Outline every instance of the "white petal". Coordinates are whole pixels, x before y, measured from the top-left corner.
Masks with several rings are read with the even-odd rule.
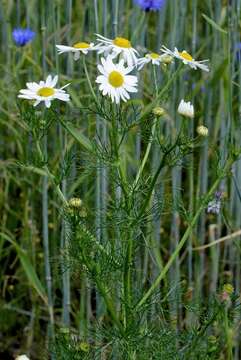
[[[80,51],[78,51],[74,53],[74,60],[77,61],[80,57]]]
[[[50,108],[51,104],[51,101],[47,99],[46,98],[45,103],[46,107],[49,108]]]
[[[38,84],[34,82],[27,82],[26,85],[28,89],[33,91],[35,92],[40,88],[39,84]]]
[[[61,45],[56,45],[59,55],[60,54],[68,52],[71,52],[73,49],[73,47]]]
[[[22,94],[18,95],[18,98],[21,98],[29,100],[33,100],[34,98],[30,96],[26,95],[20,95]]]
[[[57,75],[55,76],[54,76],[53,80],[52,78],[51,87],[54,88],[55,87],[58,81],[58,75]]]
[[[63,101],[69,101],[70,99],[70,98],[69,94],[67,94],[57,93],[55,96],[55,98]]]
[[[50,75],[49,74],[45,82],[46,87],[51,87],[52,81],[52,76]]]

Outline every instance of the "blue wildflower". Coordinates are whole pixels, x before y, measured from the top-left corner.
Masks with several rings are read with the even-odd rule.
[[[25,28],[15,28],[12,33],[13,38],[17,46],[23,46],[30,42],[35,36],[35,32],[28,28],[24,29]]]
[[[152,11],[159,10],[165,5],[165,0],[134,0],[135,4],[140,6],[143,10],[147,11],[154,10]]]
[[[238,62],[241,62],[241,42],[240,42],[236,44],[235,47],[236,58]]]

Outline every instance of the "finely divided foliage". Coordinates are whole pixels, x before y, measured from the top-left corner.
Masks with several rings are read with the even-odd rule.
[[[239,0],[206,4],[201,1],[151,0],[115,1],[99,0],[74,2],[28,0],[28,4],[21,1],[0,3],[0,13],[3,39],[0,60],[4,73],[0,81],[1,102],[0,211],[0,281],[1,285],[0,316],[0,359],[39,360],[45,359],[176,360],[220,359],[239,360],[241,356],[240,339],[240,322],[241,196],[240,181],[241,171],[240,114],[241,86],[239,23],[241,4]]]

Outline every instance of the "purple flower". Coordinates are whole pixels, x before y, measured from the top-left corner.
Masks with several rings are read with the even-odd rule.
[[[236,44],[235,47],[236,58],[238,62],[241,62],[241,42],[240,42]]]
[[[35,32],[28,28],[24,29],[25,28],[15,28],[12,33],[13,38],[17,46],[23,46],[25,45],[32,40],[35,36]]]
[[[140,6],[143,10],[147,11],[154,10],[152,11],[160,10],[165,4],[165,0],[134,0],[134,2],[135,4]]]
[[[213,200],[208,203],[207,211],[208,213],[219,214],[221,207],[221,203],[222,193],[221,191],[217,191]]]

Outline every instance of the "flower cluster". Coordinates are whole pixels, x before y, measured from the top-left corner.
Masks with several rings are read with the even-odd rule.
[[[130,99],[130,93],[137,93],[138,80],[137,76],[132,74],[135,71],[139,71],[146,65],[150,63],[154,66],[166,65],[172,63],[175,58],[194,69],[200,69],[204,71],[210,71],[205,63],[208,60],[200,61],[196,61],[186,50],[180,51],[176,48],[172,51],[164,46],[159,50],[163,53],[149,52],[143,57],[139,56],[138,51],[132,46],[131,41],[123,37],[116,37],[112,40],[101,35],[97,34],[97,39],[96,44],[83,41],[75,43],[71,46],[61,45],[55,45],[59,54],[68,53],[72,53],[75,61],[79,59],[81,55],[84,56],[94,51],[101,55],[100,62],[97,67],[100,74],[97,76],[96,81],[103,96],[109,96],[114,103],[119,104],[121,100],[126,101]],[[31,100],[35,100],[34,107],[43,101],[47,107],[50,107],[52,100],[57,99],[64,101],[69,101],[69,96],[64,89],[67,85],[59,89],[55,88],[58,78],[57,76],[53,77],[49,76],[46,80],[39,83],[27,83],[27,88],[20,91],[19,97]],[[194,110],[193,105],[189,102],[182,100],[177,111],[187,117],[194,118]],[[155,2],[149,2],[149,6],[155,7]]]

